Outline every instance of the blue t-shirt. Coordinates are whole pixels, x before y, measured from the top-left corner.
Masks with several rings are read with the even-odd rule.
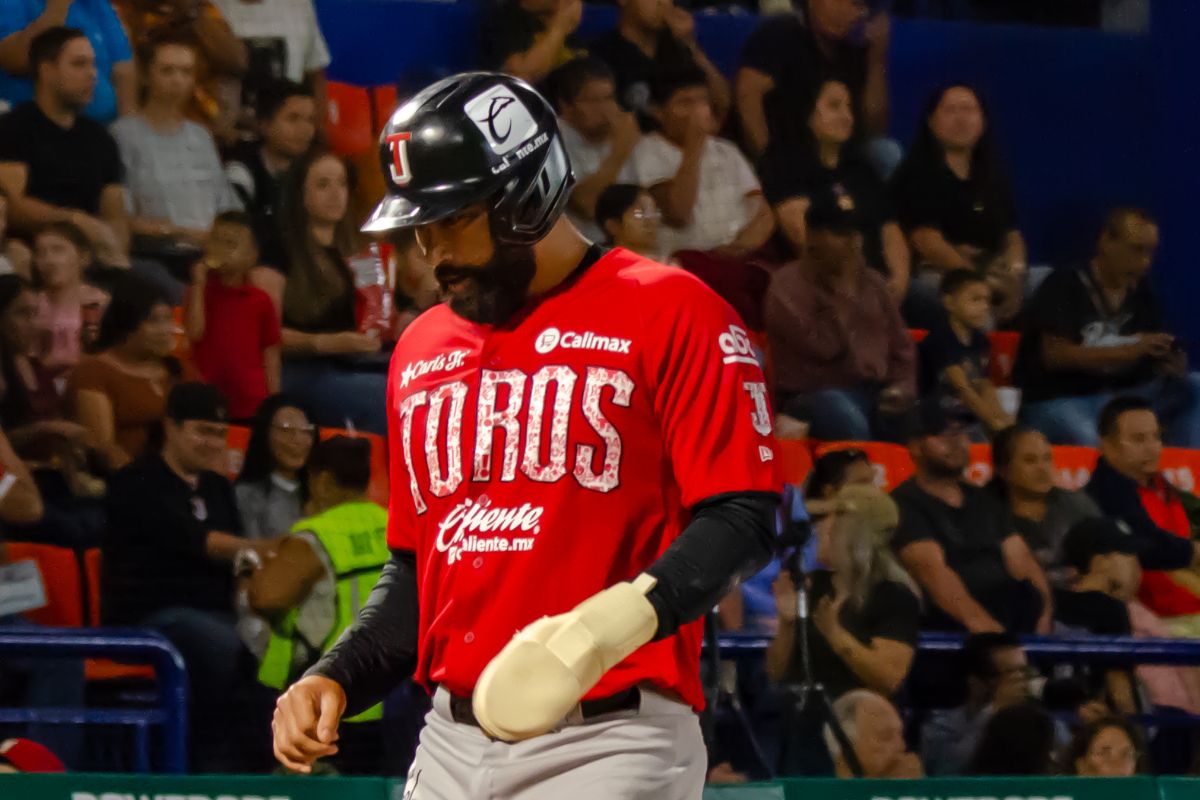
[[[109,0],[74,0],[71,4],[66,19],[66,26],[80,29],[92,44],[96,57],[97,79],[93,100],[83,113],[87,116],[106,125],[117,118],[116,96],[111,80],[111,71],[114,65],[132,60],[132,53],[127,36]],[[0,39],[24,29],[43,13],[45,6],[44,0],[0,0]],[[15,76],[0,69],[0,98],[13,105],[33,99],[33,88],[30,76]]]

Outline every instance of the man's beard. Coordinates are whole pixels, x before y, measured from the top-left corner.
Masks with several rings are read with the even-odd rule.
[[[496,325],[507,321],[527,303],[529,287],[536,272],[536,263],[532,246],[497,245],[493,256],[486,264],[476,267],[466,267],[447,263],[439,264],[435,269],[435,275],[451,308],[456,314],[476,323]],[[464,281],[452,292],[448,290],[448,285],[460,280]]]

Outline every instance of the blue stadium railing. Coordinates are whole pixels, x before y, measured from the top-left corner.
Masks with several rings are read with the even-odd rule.
[[[153,631],[121,629],[86,629],[0,626],[0,658],[108,658],[136,663],[148,663],[154,665],[157,682],[157,705],[150,708],[0,708],[0,723],[33,723],[131,726],[134,738],[134,771],[147,773],[151,767],[151,744],[149,734],[151,727],[162,727],[162,771],[179,775],[187,772],[187,738],[188,698],[186,669],[182,656],[168,640]]]

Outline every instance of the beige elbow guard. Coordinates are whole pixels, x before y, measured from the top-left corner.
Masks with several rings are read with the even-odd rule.
[[[516,742],[551,731],[560,722],[605,673],[651,639],[658,626],[656,611],[646,597],[657,581],[643,573],[631,582],[622,582],[596,594],[565,614],[541,618],[517,633],[505,648],[491,660],[480,676],[473,694],[473,710],[481,728],[493,738]]]

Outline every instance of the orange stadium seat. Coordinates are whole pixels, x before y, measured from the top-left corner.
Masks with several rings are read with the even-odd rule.
[[[876,485],[886,491],[890,491],[913,475],[913,464],[906,448],[897,444],[878,442],[864,442],[840,441],[817,444],[814,455],[818,458],[828,452],[849,449],[861,449],[875,468]]]
[[[325,112],[325,124],[329,145],[333,152],[344,157],[352,157],[374,149],[376,143],[372,115],[371,95],[368,89],[330,80],[327,85],[327,104]]]
[[[970,460],[964,476],[965,480],[977,486],[983,486],[991,479],[993,472],[991,445],[984,443],[970,445]]]
[[[40,571],[47,598],[47,606],[26,612],[28,619],[42,625],[60,627],[82,627],[84,623],[84,588],[79,565],[75,552],[68,548],[42,544],[19,542],[11,542],[6,545],[9,561],[33,560]]]
[[[323,440],[339,435],[369,439],[371,446],[371,480],[368,492],[368,499],[381,505],[386,508],[388,504],[389,486],[388,481],[388,453],[385,439],[381,436],[371,433],[332,428],[321,428],[319,437]]]
[[[1094,448],[1079,446],[1064,446],[1060,445],[1052,447],[1053,462],[1056,472],[1056,482],[1063,488],[1074,490],[1081,489],[1088,481],[1095,466],[1099,454]]]
[[[992,383],[997,386],[1011,386],[1014,365],[1020,338],[1019,332],[1011,331],[994,331],[989,334],[991,349],[989,376]]]
[[[241,470],[249,442],[251,432],[248,427],[237,425],[230,425],[228,431],[225,458],[224,471],[229,480],[235,480]]]
[[[779,469],[784,482],[802,486],[811,471],[813,463],[813,458],[808,440],[786,439],[778,439],[776,449],[780,465]]]
[[[918,344],[928,336],[929,331],[925,329],[909,329],[908,332],[910,337],[914,344]]]
[[[102,658],[85,659],[85,678],[89,681],[131,680],[136,679],[153,681],[155,677],[154,668],[148,665],[124,664]],[[96,628],[101,625],[100,596],[102,556],[98,547],[86,551],[84,555],[85,581],[90,601],[89,605],[90,617],[88,624]]]
[[[1196,493],[1198,481],[1200,477],[1200,450],[1167,447],[1162,451],[1161,468],[1166,478],[1180,490],[1191,493]]]

